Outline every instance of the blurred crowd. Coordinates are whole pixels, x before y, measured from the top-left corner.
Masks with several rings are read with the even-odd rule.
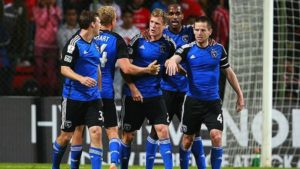
[[[160,8],[166,11],[169,4],[174,3],[179,3],[182,7],[185,19],[184,24],[191,24],[199,16],[206,15],[212,19],[214,26],[214,39],[228,48],[229,30],[229,17],[228,0],[124,0],[24,0],[0,0],[0,81],[0,95],[24,95],[55,96],[60,95],[61,79],[59,72],[59,64],[60,52],[67,41],[78,29],[78,24],[77,22],[79,14],[82,10],[95,10],[104,5],[110,5],[115,8],[117,15],[117,27],[114,31],[121,35],[127,43],[135,35],[147,29],[151,11],[156,8]],[[121,86],[122,78],[117,73],[115,79],[117,86]],[[120,98],[120,88],[116,87],[116,97]]]

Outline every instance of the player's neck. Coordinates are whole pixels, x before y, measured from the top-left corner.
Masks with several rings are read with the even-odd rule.
[[[94,37],[93,32],[89,30],[81,29],[80,34],[80,35],[83,39],[84,40],[87,42],[91,42]]]
[[[108,31],[112,31],[112,26],[102,26],[101,25],[100,30],[104,31],[104,30]]]
[[[159,40],[162,36],[162,34],[155,36],[150,36],[150,41],[155,41]]]
[[[208,40],[207,40],[203,42],[197,42],[197,45],[202,48],[204,48],[208,46],[209,44]]]
[[[180,33],[180,32],[182,29],[182,25],[178,26],[180,27],[175,28],[170,26],[169,29],[171,32],[176,34]]]

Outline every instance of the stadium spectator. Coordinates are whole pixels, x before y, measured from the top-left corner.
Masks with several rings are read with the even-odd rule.
[[[148,25],[150,18],[150,10],[144,7],[143,8],[144,0],[131,0],[128,6],[127,5],[128,9],[132,10],[134,14],[133,15],[133,23],[136,27],[142,31],[146,29],[148,26]]]
[[[4,5],[2,1],[0,1],[1,2],[0,7],[1,8],[0,11],[0,95],[8,95],[10,94],[11,84],[12,73],[10,59],[7,51],[7,47],[10,43],[11,39],[9,34],[5,27],[4,28],[3,17]]]
[[[133,20],[134,14],[132,11],[127,8],[124,8],[122,11],[122,21],[123,21],[122,25],[116,27],[114,30],[117,33],[124,39],[127,44],[129,44],[130,40],[136,35],[140,33],[139,29],[133,24]]]
[[[178,73],[174,76],[166,76],[162,79],[161,83],[161,87],[163,91],[163,95],[166,102],[167,109],[169,116],[169,120],[171,121],[175,115],[176,115],[179,120],[181,120],[182,104],[183,106],[184,99],[185,93],[186,95],[188,85],[186,76]],[[192,42],[195,40],[193,32],[193,29],[191,25],[186,26],[181,24],[184,17],[181,8],[179,4],[171,4],[168,7],[167,15],[168,13],[168,27],[164,28],[163,35],[171,38],[176,44],[177,49],[182,46]],[[146,168],[150,169],[153,168],[155,157],[157,145],[157,141],[158,137],[153,127],[152,126],[151,132],[147,139],[146,148]],[[197,166],[200,169],[205,169],[206,167],[205,157],[204,150],[202,142],[199,131],[196,135],[195,140],[192,147],[192,151],[195,157]],[[180,149],[180,152],[185,150]],[[182,65],[184,68],[185,66],[183,63]]]
[[[164,163],[165,169],[171,169],[173,166],[171,146],[168,129],[168,114],[160,86],[160,82],[164,71],[161,71],[156,75],[131,76],[132,80],[131,82],[126,78],[127,85],[124,86],[125,101],[124,108],[125,112],[123,120],[122,150],[122,168],[127,169],[131,150],[131,144],[134,138],[134,133],[139,130],[143,123],[145,118],[147,118],[151,126],[152,124],[157,132],[159,140],[160,150]],[[163,65],[166,59],[170,57],[174,53],[176,46],[174,42],[168,38],[163,37],[163,30],[167,22],[167,15],[160,9],[154,9],[151,14],[149,33],[150,35],[150,41],[147,40],[139,35],[134,38],[130,44],[130,51],[133,61],[132,63],[138,66],[144,66],[156,60],[161,65]]]
[[[25,58],[28,51],[29,42],[28,33],[28,24],[27,13],[27,9],[23,0],[14,0],[4,6],[4,19],[3,21],[6,28],[11,38],[11,42],[7,47],[8,52],[9,56],[13,59],[12,61],[14,62],[22,60]]]
[[[202,8],[200,4],[197,0],[180,0],[180,4],[182,8],[182,11],[185,17],[184,22],[185,24],[187,20],[187,19],[192,16],[197,16],[197,17],[206,15],[204,10]]]
[[[228,0],[213,0],[209,1],[209,7],[207,13],[209,18],[210,16],[213,22],[214,35],[213,36],[217,42],[222,44],[225,48],[226,49],[228,49],[229,35],[229,17],[228,4]]]
[[[61,9],[55,5],[55,0],[40,0],[37,6],[35,6],[33,10],[34,18],[36,26],[35,39],[34,49],[35,55],[35,76],[41,88],[43,94],[53,95],[57,95],[58,89],[57,65],[58,59],[58,49],[56,36],[60,23],[62,19]]]
[[[83,11],[80,16],[79,21],[80,29],[66,44],[62,52],[61,67],[61,73],[65,78],[62,95],[63,98],[62,103],[62,118],[61,133],[57,138],[53,145],[52,162],[52,169],[60,169],[60,163],[64,154],[65,150],[73,135],[75,128],[80,125],[87,125],[91,140],[89,151],[91,163],[93,169],[100,169],[102,164],[102,131],[101,127],[103,124],[102,107],[100,90],[101,82],[101,72],[99,68],[100,62],[100,54],[94,39],[95,36],[99,35],[100,25],[100,20],[96,12]],[[75,146],[70,148],[77,151],[81,148]],[[75,166],[71,166],[72,168],[76,168]]]
[[[73,6],[75,6],[77,10],[77,11],[79,14],[84,10],[89,10],[91,3],[92,5],[93,0],[63,0],[63,10],[67,9],[70,5]]]
[[[167,12],[168,5],[171,5],[169,4],[174,3],[174,0],[158,0],[154,2],[151,6],[150,10],[152,11],[157,8],[161,9],[166,12]]]
[[[194,26],[195,42],[184,46],[177,50],[175,54],[166,64],[166,70],[169,75],[175,75],[178,69],[178,64],[182,61],[187,62],[187,72],[189,88],[185,101],[181,129],[184,134],[182,140],[182,149],[189,150],[182,154],[180,164],[188,164],[190,148],[193,142],[195,134],[201,126],[203,124],[205,124],[209,131],[212,144],[211,153],[211,165],[213,169],[220,169],[221,167],[223,151],[222,144],[223,117],[221,108],[222,106],[219,94],[219,83],[220,67],[224,72],[230,84],[236,93],[237,95],[236,109],[238,113],[244,108],[244,101],[243,94],[235,74],[229,65],[226,52],[221,44],[217,44],[210,47],[208,39],[212,32],[212,25],[208,17],[203,16],[196,20]]]
[[[98,1],[96,4],[95,1],[90,6],[90,10],[93,10],[94,11],[98,9],[102,6],[113,6],[115,9],[117,16],[117,25],[121,25],[122,23],[121,17],[122,13],[120,6],[116,3],[115,4],[114,0],[98,0]]]
[[[299,61],[297,61],[293,59],[287,59],[285,63],[284,78],[285,89],[285,93],[286,97],[290,99],[291,98],[295,98],[295,99],[299,97],[300,95],[300,87],[299,70],[299,66],[295,66],[298,65],[299,65]]]
[[[79,26],[77,22],[78,18],[77,11],[75,7],[76,6],[70,5],[69,7],[65,9],[64,13],[64,17],[65,23],[62,25],[60,27],[57,34],[57,40],[58,46],[60,50],[61,51],[68,40],[79,30]]]
[[[122,21],[123,21],[122,25],[116,27],[114,31],[120,35],[125,41],[128,45],[130,41],[135,35],[136,35],[140,33],[139,29],[137,27],[133,25],[133,12],[130,10],[126,8],[122,10]],[[122,97],[122,87],[124,82],[120,72],[120,69],[118,63],[116,66],[114,78],[114,85],[115,95],[115,99],[120,100]]]

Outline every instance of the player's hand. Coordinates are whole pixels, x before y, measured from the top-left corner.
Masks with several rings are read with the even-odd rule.
[[[141,32],[142,37],[146,39],[148,41],[150,41],[151,38],[149,33],[149,29],[147,29]]]
[[[148,72],[149,74],[156,75],[159,73],[160,69],[160,64],[157,64],[157,60],[154,61],[147,66]]]
[[[177,64],[174,60],[168,59],[165,63],[166,70],[166,74],[170,75],[168,76],[172,76],[174,75],[178,72],[178,68]]]
[[[136,88],[132,89],[129,90],[131,90],[131,94],[134,101],[143,102],[143,97],[139,90]]]
[[[80,79],[80,83],[83,85],[87,86],[88,87],[92,87],[96,86],[97,83],[95,79],[88,77],[82,77],[84,78]]]
[[[243,97],[238,97],[236,104],[236,111],[238,112],[242,111],[242,110],[244,107],[245,106],[244,99]]]

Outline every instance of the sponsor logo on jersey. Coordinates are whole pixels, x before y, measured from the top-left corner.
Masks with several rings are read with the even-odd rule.
[[[72,56],[68,55],[65,55],[64,57],[64,61],[70,63],[72,62]]]
[[[75,49],[75,46],[71,45],[68,45],[67,49],[67,53],[68,53],[72,54]]]
[[[189,58],[191,59],[195,59],[196,57],[197,56],[193,55]]]
[[[126,123],[123,125],[124,130],[127,131],[131,130],[131,125]]]

